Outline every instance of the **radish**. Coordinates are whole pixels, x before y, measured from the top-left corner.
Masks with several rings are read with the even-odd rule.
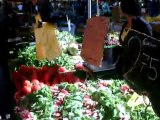
[[[58,70],[59,73],[62,73],[67,71],[68,70],[64,67],[59,67]]]
[[[129,88],[130,89],[127,85],[122,85],[121,88],[121,92],[124,93],[129,92]]]
[[[66,90],[65,89],[61,89],[60,92],[65,93],[63,94],[68,95],[70,93]]]
[[[55,112],[54,115],[56,117],[60,117],[61,115],[61,113],[59,112]]]
[[[78,63],[75,65],[75,69],[78,70],[83,70],[83,65],[80,63]]]

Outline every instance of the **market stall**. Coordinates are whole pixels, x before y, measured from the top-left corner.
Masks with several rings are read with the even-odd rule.
[[[26,25],[25,28],[31,28],[25,32],[22,26],[18,29],[22,36],[16,38],[16,40],[8,39],[9,42],[14,40],[16,47],[11,48],[10,52],[16,52],[14,58],[9,59],[9,65],[11,77],[15,87],[15,90],[13,96],[16,104],[15,107],[16,120],[20,119],[25,120],[137,120],[159,120],[155,112],[150,104],[150,99],[146,96],[140,94],[138,95],[140,89],[136,88],[137,86],[145,90],[149,88],[150,83],[156,86],[156,84],[152,81],[158,81],[159,76],[157,72],[159,63],[159,56],[154,55],[159,49],[159,41],[156,39],[133,31],[129,31],[140,39],[134,38],[136,44],[142,48],[137,56],[137,52],[134,54],[126,53],[126,60],[130,59],[130,57],[140,56],[136,63],[133,58],[130,62],[135,63],[132,69],[125,74],[126,81],[118,76],[116,69],[116,62],[118,58],[117,48],[121,47],[119,41],[119,37],[121,26],[121,22],[118,21],[119,17],[111,18],[111,25],[109,18],[98,16],[90,18],[91,16],[91,1],[88,1],[88,16],[89,18],[81,35],[77,35],[75,31],[71,31],[75,28],[69,29],[69,16],[65,18],[68,22],[65,26],[55,27],[57,25],[45,22],[39,19],[31,26]],[[132,48],[130,46],[134,47],[134,42],[129,37],[126,49],[134,53]],[[88,58],[99,59],[95,62],[88,60]],[[99,32],[95,26],[92,26],[96,22],[99,28]],[[86,49],[91,52],[91,57],[86,53]],[[139,72],[141,67],[143,71],[142,77]],[[155,88],[153,93],[158,92],[158,87]],[[158,102],[153,103],[155,108]],[[144,55],[143,53],[149,54],[149,57]],[[150,55],[153,51],[154,58]],[[147,82],[142,79],[147,77]],[[156,95],[149,97],[154,99]],[[100,22],[96,19],[100,17]],[[116,11],[120,12],[118,7]],[[147,45],[151,42],[151,46]],[[150,52],[145,48],[149,48]],[[140,66],[142,62],[144,66]],[[90,45],[85,43],[90,42]],[[124,68],[129,66],[125,65]]]
[[[16,102],[15,111],[18,119],[34,119],[36,120],[41,118],[46,119],[54,119],[58,120],[63,119],[69,120],[72,119],[85,120],[89,119],[93,120],[110,119],[137,119],[139,120],[145,117],[150,119],[158,120],[151,107],[152,106],[148,107],[149,103],[148,99],[138,95],[129,87],[125,81],[116,79],[116,73],[109,76],[107,72],[94,76],[90,76],[83,65],[83,59],[79,56],[81,47],[79,45],[76,54],[68,48],[69,43],[74,41],[75,42],[82,43],[81,38],[76,38],[67,32],[57,32],[57,36],[63,49],[64,49],[63,54],[52,61],[44,60],[37,61],[35,56],[36,52],[36,48],[35,45],[32,45],[19,52],[19,63],[15,66],[17,70],[13,72],[13,80],[16,87],[16,92],[14,96]],[[115,40],[105,42],[105,47],[112,45],[116,45],[116,35],[112,33],[108,33],[108,39],[115,38]],[[77,48],[75,44],[73,49]],[[69,53],[74,53],[72,55]]]

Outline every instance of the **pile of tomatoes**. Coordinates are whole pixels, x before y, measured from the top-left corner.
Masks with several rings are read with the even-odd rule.
[[[14,99],[17,101],[19,101],[21,97],[25,96],[37,90],[40,90],[42,87],[47,86],[43,83],[38,81],[39,80],[33,79],[32,81],[26,80],[23,82],[23,87],[17,91],[14,95]]]
[[[40,90],[42,87],[47,86],[51,86],[55,84],[59,84],[63,82],[73,83],[77,81],[79,81],[83,82],[85,80],[82,80],[77,77],[71,72],[68,71],[65,67],[54,65],[54,67],[50,67],[44,66],[41,68],[39,68],[39,69],[32,66],[29,67],[27,66],[22,65],[19,70],[14,72],[13,75],[12,74],[14,85],[15,83],[16,91],[17,91],[14,96],[15,100],[17,101],[22,97],[27,95],[37,90]],[[77,63],[76,65],[75,63],[75,70],[83,70],[83,66],[81,63]]]

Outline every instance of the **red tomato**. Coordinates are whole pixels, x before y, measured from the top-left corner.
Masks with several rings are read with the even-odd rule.
[[[36,79],[34,79],[30,82],[32,82],[32,84],[39,84],[39,81]]]
[[[31,87],[27,86],[23,86],[22,90],[25,96],[26,95],[28,94],[31,93]]]
[[[23,86],[30,86],[31,84],[29,80],[25,80],[23,83]]]
[[[32,93],[33,92],[37,90],[40,90],[41,88],[39,84],[34,84],[31,89]]]

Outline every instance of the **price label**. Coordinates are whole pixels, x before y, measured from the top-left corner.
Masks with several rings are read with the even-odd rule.
[[[154,38],[138,32],[133,30],[131,30],[126,38],[124,46],[125,50],[124,58],[126,62],[126,64],[124,63],[125,68],[129,68],[128,69],[124,74],[124,78],[137,88],[142,90],[145,91],[151,90],[151,88],[157,89],[158,87],[160,90],[160,53],[159,55],[160,47],[160,40],[158,40]]]

